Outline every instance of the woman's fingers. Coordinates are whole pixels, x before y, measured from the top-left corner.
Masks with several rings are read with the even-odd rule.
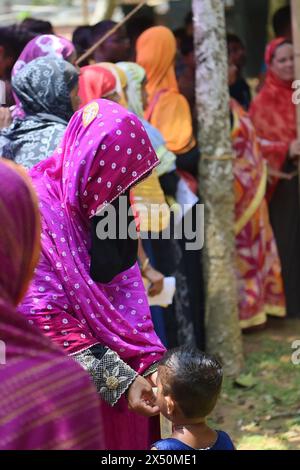
[[[149,296],[153,297],[154,296],[160,294],[163,288],[163,279],[157,281],[153,283],[152,283],[148,291]]]
[[[144,377],[138,376],[135,380],[131,385],[128,392],[128,407],[133,411],[144,416],[148,416],[149,417],[157,415],[159,413],[159,409],[156,403],[156,398],[151,385]]]

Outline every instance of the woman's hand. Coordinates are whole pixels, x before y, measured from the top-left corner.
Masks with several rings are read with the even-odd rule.
[[[141,270],[142,276],[150,282],[150,286],[148,290],[148,295],[152,297],[159,294],[163,288],[163,284],[164,276],[159,272],[154,269],[151,265],[149,259],[146,254],[143,247],[141,239],[139,237],[138,246],[138,257],[140,261],[141,265]]]
[[[156,404],[156,398],[151,385],[143,376],[138,376],[129,388],[127,396],[128,402],[128,408],[133,411],[139,414],[147,417],[151,417],[159,414],[159,408]]]
[[[268,166],[268,177],[267,177],[269,185],[270,184],[272,184],[274,180],[274,178],[277,178],[285,180],[292,180],[298,173],[298,171],[294,171],[290,173],[287,173],[273,169],[272,167]]]
[[[289,148],[289,157],[292,159],[299,158],[300,156],[300,140],[296,139],[297,140],[292,141]]]
[[[10,109],[6,107],[1,106],[0,109],[0,129],[1,129],[9,127],[12,122],[12,119]]]
[[[163,288],[164,276],[158,271],[157,271],[149,264],[142,272],[143,277],[144,277],[150,282],[150,286],[148,290],[148,295],[151,297],[160,294]]]

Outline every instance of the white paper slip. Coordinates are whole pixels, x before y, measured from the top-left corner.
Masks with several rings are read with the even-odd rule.
[[[192,192],[186,182],[181,178],[177,186],[176,197],[176,201],[181,207],[181,214],[183,218],[187,212],[199,201],[198,197]],[[175,215],[175,219],[177,223],[176,217]]]
[[[152,306],[160,306],[165,307],[171,304],[172,304],[175,291],[176,287],[176,281],[174,277],[165,277],[164,279],[164,283],[163,288],[160,294],[157,295],[152,297],[148,296],[149,305]]]
[[[5,105],[6,103],[6,86],[4,81],[2,80],[0,80],[0,106]]]

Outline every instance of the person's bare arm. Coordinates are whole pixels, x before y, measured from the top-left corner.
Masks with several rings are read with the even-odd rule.
[[[148,290],[148,293],[150,297],[157,295],[162,291],[164,278],[163,274],[153,268],[144,250],[141,239],[139,239],[138,250],[138,257],[140,262],[142,275],[145,278],[150,282],[150,286]]]
[[[273,167],[268,166],[268,179],[269,183],[271,183],[273,178],[277,178],[281,179],[290,180],[299,173],[298,172],[297,170],[296,170],[290,173],[286,173],[272,168]]]
[[[12,122],[12,118],[10,109],[6,107],[1,106],[0,109],[0,129],[3,129],[9,127]]]

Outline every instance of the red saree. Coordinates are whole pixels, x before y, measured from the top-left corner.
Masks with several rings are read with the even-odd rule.
[[[232,99],[231,105],[234,121],[232,136],[233,147],[236,155],[234,162],[234,183],[236,204],[235,211],[235,222],[238,290],[240,325],[244,329],[266,323],[268,314],[279,316],[285,316],[285,302],[280,263],[273,233],[269,220],[267,205],[265,200],[266,178],[266,166],[259,149],[254,129],[248,116],[242,108]]]
[[[269,68],[267,74],[265,82],[261,90],[252,102],[249,113],[252,121],[256,130],[261,147],[263,156],[266,160],[269,166],[274,170],[281,171],[288,155],[290,143],[297,138],[296,127],[296,108],[292,100],[293,93],[292,82],[279,79]],[[265,60],[268,67],[269,66],[276,48],[287,40],[284,38],[279,38],[272,41],[267,48]],[[279,178],[273,177],[272,182],[268,184],[267,199],[270,200],[278,183]]]

